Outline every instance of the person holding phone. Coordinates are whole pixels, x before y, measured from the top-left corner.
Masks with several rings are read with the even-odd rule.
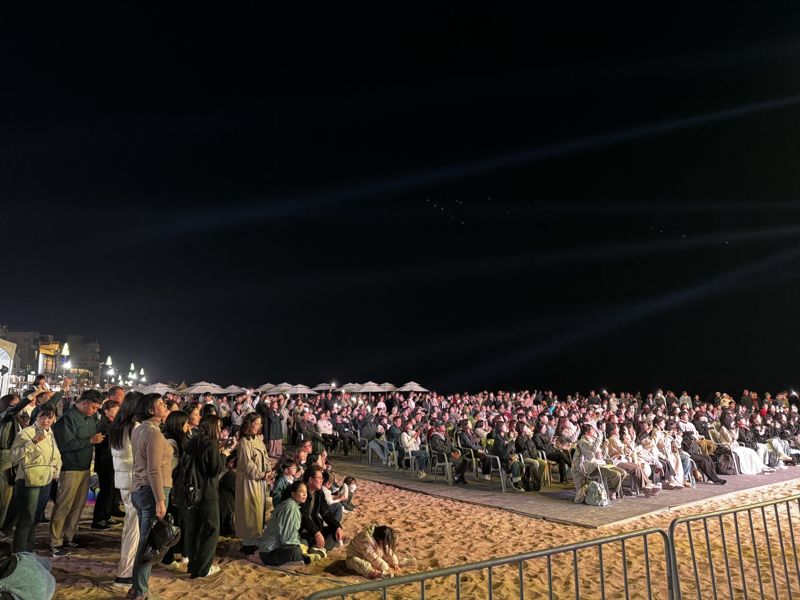
[[[105,436],[96,432],[97,419],[93,417],[103,403],[102,395],[98,390],[88,389],[82,393],[79,400],[56,422],[52,429],[62,457],[63,464],[50,524],[51,547],[53,557],[69,555],[72,549],[81,547],[74,539],[81,513],[87,499],[94,446],[104,440]]]
[[[17,509],[17,519],[13,542],[13,552],[32,552],[34,547],[35,525],[43,516],[45,507],[49,498],[51,483],[59,474],[61,467],[61,455],[50,430],[56,416],[52,406],[44,405],[40,411],[35,424],[20,431],[17,435],[12,446],[12,463],[16,469],[15,498]]]

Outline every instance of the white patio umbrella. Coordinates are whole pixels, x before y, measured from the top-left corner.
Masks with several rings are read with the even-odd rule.
[[[384,391],[376,382],[369,381],[362,385],[358,390],[359,393],[380,393]]]
[[[260,392],[265,392],[269,390],[274,387],[275,387],[274,384],[268,383],[266,383],[256,389],[255,391]]]
[[[301,384],[293,385],[289,389],[281,393],[285,393],[288,395],[317,395],[317,392],[306,386]]]
[[[223,392],[228,395],[235,395],[248,392],[243,388],[233,385],[229,385],[228,387],[224,388]]]
[[[282,383],[278,384],[267,390],[265,390],[268,396],[269,395],[282,394],[286,392],[293,387],[292,385],[287,382]]]
[[[379,385],[382,391],[387,392],[391,392],[397,390],[397,387],[392,384],[388,382],[385,382]]]
[[[430,391],[421,386],[417,382],[411,381],[400,387],[397,391],[406,392],[427,392]]]
[[[225,394],[223,388],[216,384],[203,381],[192,384],[192,385],[182,391],[183,394],[190,394],[197,395],[209,393],[214,394]]]
[[[361,388],[361,384],[355,383],[348,383],[338,388],[340,391],[349,393],[358,392]]]
[[[157,383],[144,387],[140,392],[147,394],[154,393],[158,394],[163,395],[167,393],[175,393],[174,389],[163,383]]]
[[[312,389],[319,392],[322,391],[329,391],[335,388],[333,385],[329,383],[322,383],[310,389]]]

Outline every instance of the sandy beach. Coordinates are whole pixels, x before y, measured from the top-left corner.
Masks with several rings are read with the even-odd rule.
[[[399,532],[399,555],[410,562],[407,572],[421,571],[566,544],[651,527],[667,528],[674,517],[736,507],[800,493],[800,481],[792,481],[738,494],[689,508],[647,516],[622,525],[595,529],[562,525],[505,512],[432,497],[362,480],[355,501],[359,509],[345,518],[345,533],[350,537],[371,521],[390,524]],[[344,550],[336,550],[326,559],[310,566],[273,569],[250,564],[238,552],[239,540],[221,538],[217,554],[222,573],[206,580],[189,580],[186,573],[154,568],[150,590],[165,600],[192,598],[224,599],[241,597],[298,600],[315,590],[365,581],[342,571]],[[55,561],[53,570],[58,582],[55,598],[63,600],[95,600],[125,596],[123,591],[111,587],[118,554],[119,530],[97,533],[88,529],[88,508],[79,538],[89,544],[87,549]],[[639,539],[628,544],[626,558],[631,598],[648,598],[647,578],[642,565],[643,546]],[[600,582],[596,549],[579,552],[580,598],[599,597]],[[571,557],[554,558],[551,566],[556,598],[575,598]],[[608,598],[622,592],[619,545],[604,551],[604,583]],[[516,564],[494,570],[492,585],[495,598],[519,598]],[[524,566],[525,597],[535,597],[547,589],[547,566],[543,558]],[[462,598],[486,598],[487,571],[462,576]],[[693,576],[688,541],[681,535],[678,545],[682,576],[691,584]],[[744,543],[745,565],[755,546],[767,571],[766,544],[756,519],[756,543]],[[455,584],[453,577],[445,581],[433,581],[426,586],[427,598],[445,598]],[[648,587],[653,598],[666,597],[666,581],[655,565]],[[710,582],[706,548],[694,540],[701,581]],[[664,547],[656,537],[650,537],[648,550],[653,564],[659,566]],[[393,598],[416,598],[419,586],[401,588],[389,595]],[[721,536],[711,528],[710,535],[714,560],[721,556]],[[741,594],[740,565],[734,561],[729,566],[734,574],[734,596]],[[776,554],[778,598],[784,589],[783,565]],[[46,526],[40,525],[37,537],[37,549],[46,548]],[[749,585],[758,585],[756,571],[750,566],[743,571]],[[721,585],[720,597],[728,597],[727,579]],[[769,593],[773,588],[769,576],[762,583]],[[763,517],[770,522],[775,516],[768,510]],[[358,598],[378,598],[378,593]],[[794,577],[794,563],[787,572]],[[791,517],[798,518],[795,506]]]

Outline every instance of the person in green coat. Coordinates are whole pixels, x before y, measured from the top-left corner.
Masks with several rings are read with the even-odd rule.
[[[301,515],[301,506],[305,503],[307,496],[306,484],[300,480],[291,483],[284,492],[286,498],[273,512],[270,520],[263,534],[258,541],[258,551],[247,558],[253,562],[269,566],[278,566],[286,563],[303,561],[306,565],[314,559],[303,552],[303,541],[300,537]]]

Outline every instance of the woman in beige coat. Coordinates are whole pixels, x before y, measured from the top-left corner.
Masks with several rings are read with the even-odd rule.
[[[235,497],[235,526],[237,535],[242,541],[241,551],[249,555],[257,549],[257,542],[263,531],[269,498],[267,480],[273,475],[266,447],[261,436],[262,424],[261,416],[256,413],[250,413],[244,418],[240,431],[240,441],[238,446]]]

